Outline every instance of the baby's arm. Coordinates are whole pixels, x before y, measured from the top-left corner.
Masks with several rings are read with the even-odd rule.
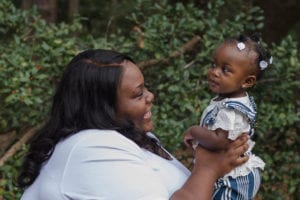
[[[228,131],[219,128],[214,131],[208,129],[204,127],[198,126],[200,125],[195,125],[186,130],[184,134],[184,141],[187,146],[192,146],[193,141],[194,141],[199,144],[205,148],[209,150],[217,151],[219,150],[226,149],[231,140],[229,139],[228,138]]]

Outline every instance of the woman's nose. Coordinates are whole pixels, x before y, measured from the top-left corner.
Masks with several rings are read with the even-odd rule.
[[[146,100],[148,103],[152,103],[154,99],[154,94],[151,92],[147,90],[147,93]]]

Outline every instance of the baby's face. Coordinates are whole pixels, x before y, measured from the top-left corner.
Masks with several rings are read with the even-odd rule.
[[[209,88],[215,93],[224,95],[227,97],[237,97],[242,96],[248,86],[247,84],[248,78],[251,74],[251,64],[255,58],[253,53],[246,48],[242,50],[239,50],[236,43],[222,43],[216,50],[214,54],[213,61],[212,65],[208,71],[208,80]]]

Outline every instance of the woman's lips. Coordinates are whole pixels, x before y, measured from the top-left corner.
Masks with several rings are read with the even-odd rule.
[[[152,114],[151,111],[148,111],[144,116],[145,121],[146,120],[151,119]]]

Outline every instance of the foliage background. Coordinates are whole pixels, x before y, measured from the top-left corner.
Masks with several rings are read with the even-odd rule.
[[[168,62],[160,62],[153,66],[144,67],[145,80],[148,87],[156,96],[154,112],[156,127],[155,132],[161,139],[163,144],[172,152],[185,149],[181,142],[183,131],[191,125],[198,123],[202,110],[208,103],[212,96],[205,83],[206,72],[211,60],[211,56],[214,49],[224,38],[241,33],[251,33],[261,31],[264,26],[264,11],[258,7],[240,4],[238,8],[231,9],[230,5],[223,0],[210,1],[197,4],[165,1],[156,1],[138,0],[129,2],[133,6],[122,20],[127,26],[121,26],[115,23],[113,28],[104,25],[97,21],[93,23],[93,29],[89,30],[87,25],[90,18],[78,17],[71,23],[62,22],[48,25],[41,17],[36,9],[25,11],[18,9],[11,1],[3,0],[0,4],[0,102],[1,106],[0,115],[0,128],[1,132],[14,129],[20,132],[26,127],[36,126],[41,124],[47,116],[53,90],[64,67],[73,56],[83,49],[92,48],[109,48],[129,54],[137,63],[152,59],[167,58]],[[263,78],[249,93],[255,97],[259,113],[255,139],[257,143],[254,152],[264,159],[267,165],[263,175],[263,184],[256,199],[298,199],[300,195],[300,163],[299,147],[300,113],[299,106],[300,68],[298,46],[298,41],[292,31],[279,42],[266,44],[274,57],[274,65],[268,68]],[[21,191],[15,187],[14,183],[22,157],[27,148],[26,146],[9,160],[4,167],[0,167],[0,195],[4,199],[19,199]],[[200,36],[200,42],[192,49],[183,53],[177,58],[170,55],[195,36]],[[99,32],[94,30],[101,27]]]

